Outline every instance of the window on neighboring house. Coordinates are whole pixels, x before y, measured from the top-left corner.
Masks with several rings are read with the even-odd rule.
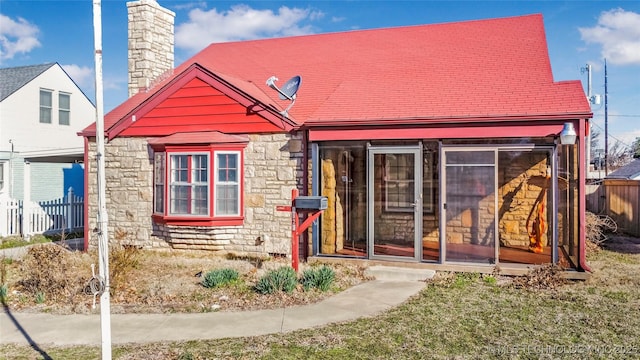
[[[182,224],[197,225],[242,225],[242,151],[244,145],[231,149],[218,149],[214,146],[189,147],[188,151],[177,146],[154,151],[154,212],[156,218],[162,218],[165,222],[178,225]]]
[[[70,125],[70,94],[60,92],[58,101],[59,113],[59,125]]]
[[[40,123],[52,123],[52,91],[50,90],[40,89],[40,114],[39,119]]]

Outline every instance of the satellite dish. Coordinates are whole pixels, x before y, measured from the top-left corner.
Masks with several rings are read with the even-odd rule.
[[[287,116],[288,110],[292,107],[295,102],[297,92],[301,83],[301,76],[295,76],[290,79],[284,84],[282,89],[278,88],[274,83],[279,80],[276,76],[272,76],[265,82],[269,87],[277,91],[281,100],[290,100],[291,104],[280,114]]]

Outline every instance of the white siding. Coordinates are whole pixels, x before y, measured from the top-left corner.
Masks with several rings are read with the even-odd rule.
[[[33,152],[60,149],[83,149],[83,138],[76,133],[95,121],[95,108],[92,104],[62,69],[59,65],[55,64],[39,76],[8,97],[0,103],[0,151],[11,151],[10,138],[13,143],[15,152]],[[53,90],[52,124],[39,123],[39,96],[41,88]],[[58,96],[59,92],[69,93],[71,97],[70,125],[59,125],[58,118]]]

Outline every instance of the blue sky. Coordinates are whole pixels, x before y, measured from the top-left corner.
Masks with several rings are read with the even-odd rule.
[[[614,1],[382,1],[172,1],[158,0],[160,4],[176,13],[175,24],[176,35],[175,64],[179,64],[211,42],[229,41],[376,28],[482,19],[539,13],[543,14],[551,63],[555,80],[582,80],[586,92],[587,74],[581,70],[588,64],[592,65],[592,93],[604,95],[604,57],[608,61],[608,107],[609,147],[618,140],[629,145],[640,133],[640,0]],[[0,67],[7,67],[57,62],[62,66],[90,98],[94,100],[94,77],[93,4],[91,0],[0,0]],[[127,98],[127,16],[126,1],[102,0],[104,103],[106,113]],[[593,105],[595,128],[604,129],[604,101],[599,105]],[[600,147],[605,143],[601,134]]]

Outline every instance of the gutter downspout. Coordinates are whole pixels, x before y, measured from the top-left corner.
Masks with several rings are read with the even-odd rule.
[[[578,206],[579,216],[579,259],[578,259],[580,268],[587,272],[593,272],[586,261],[586,223],[586,171],[584,162],[582,160],[586,158],[586,152],[585,135],[587,131],[587,120],[583,118],[578,120],[578,136],[579,146],[578,177],[579,184],[578,188],[579,194],[579,202]]]

